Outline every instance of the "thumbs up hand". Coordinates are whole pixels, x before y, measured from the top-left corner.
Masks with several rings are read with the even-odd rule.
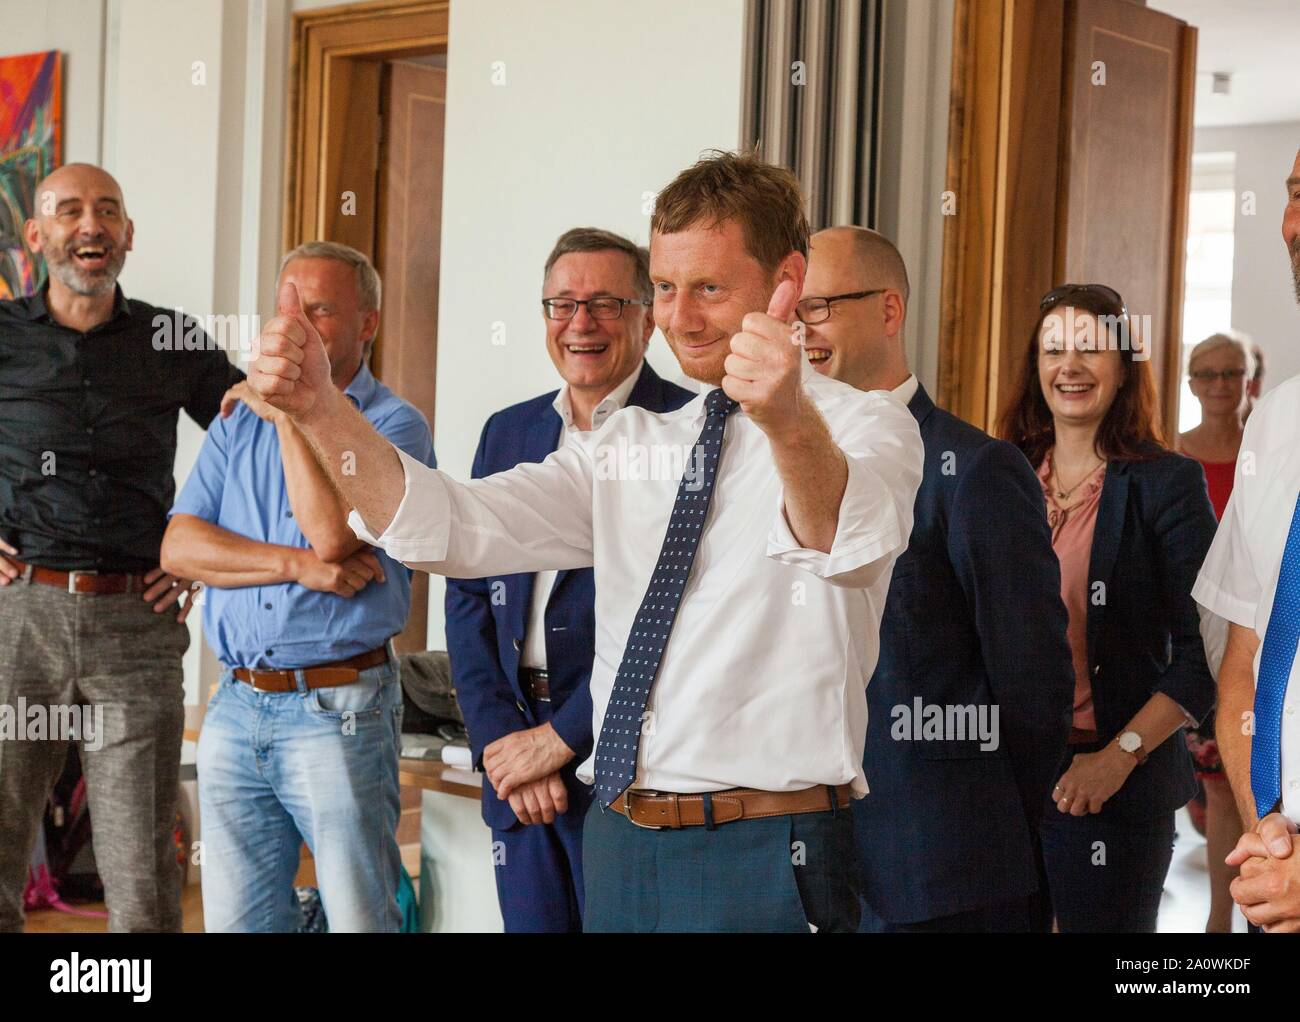
[[[774,436],[799,418],[803,398],[801,382],[803,352],[792,327],[799,291],[793,280],[786,279],[779,284],[772,295],[766,313],[750,312],[742,322],[742,331],[731,338],[731,351],[724,363],[723,390],[770,436]]]
[[[300,296],[294,283],[286,282],[281,286],[277,299],[277,315],[265,325],[254,346],[254,357],[248,373],[248,384],[254,395],[295,419],[303,419],[326,402],[321,399],[336,393],[331,380],[329,360],[321,338],[302,308]]]

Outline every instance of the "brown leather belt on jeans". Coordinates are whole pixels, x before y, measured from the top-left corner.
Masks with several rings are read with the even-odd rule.
[[[523,690],[535,701],[550,702],[549,675],[547,671],[529,668],[520,668],[520,672]]]
[[[822,785],[791,792],[773,792],[744,788],[735,788],[709,793],[713,825],[747,819],[831,811],[833,796],[835,809],[848,808],[852,796],[850,784],[836,786]],[[650,791],[628,790],[609,806],[638,826],[657,829],[706,825],[704,794],[679,794]]]
[[[71,594],[86,595],[111,595],[142,592],[147,588],[141,575],[129,574],[101,574],[95,571],[80,570],[60,571],[27,564],[23,577],[28,582],[57,587]]]
[[[389,658],[386,646],[347,659],[307,668],[303,671],[306,688],[311,689],[344,685],[357,681],[360,671],[385,663]],[[233,670],[232,674],[237,680],[249,684],[257,691],[283,693],[298,690],[294,669],[272,670],[260,670],[240,667]]]

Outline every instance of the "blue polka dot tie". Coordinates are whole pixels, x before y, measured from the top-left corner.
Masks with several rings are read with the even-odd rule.
[[[715,483],[727,417],[737,404],[720,389],[714,389],[705,398],[706,418],[702,432],[692,450],[673,507],[657,564],[629,635],[602,724],[594,764],[596,792],[603,808],[609,806],[635,780],[638,751],[649,693],[657,673],[701,537]]]
[[[1283,704],[1300,635],[1300,499],[1293,514],[1281,564],[1278,582],[1264,640],[1254,702],[1254,730],[1251,748],[1251,784],[1258,816],[1265,816],[1277,804],[1281,791],[1280,747]]]

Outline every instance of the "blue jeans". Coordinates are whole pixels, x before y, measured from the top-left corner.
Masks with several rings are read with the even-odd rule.
[[[284,932],[297,930],[301,917],[293,889],[301,841],[306,840],[315,860],[318,888],[331,932],[398,932],[401,920],[396,901],[400,863],[396,834],[400,811],[398,756],[402,703],[395,660],[363,671],[353,684],[308,690],[299,671],[297,692],[259,693],[224,669],[218,690],[209,702],[200,737],[197,764],[203,849],[202,888],[207,932]]]

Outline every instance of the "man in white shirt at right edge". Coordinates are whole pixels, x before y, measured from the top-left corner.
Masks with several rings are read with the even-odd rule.
[[[809,229],[796,179],[749,155],[716,153],[684,171],[658,195],[649,242],[655,318],[685,373],[707,391],[672,413],[628,407],[544,460],[464,484],[407,459],[330,393],[322,352],[307,323],[297,319],[266,327],[249,385],[298,424],[355,513],[350,521],[359,536],[413,567],[462,578],[593,566],[598,597],[591,689],[596,749],[576,775],[597,790],[584,827],[585,931],[854,931],[858,920],[850,798],[868,791],[861,769],[867,721],[865,688],[878,659],[880,621],[894,560],[907,547],[924,455],[915,419],[899,400],[882,392],[865,393],[814,372],[791,324],[805,274]],[[522,771],[500,779],[499,798],[532,778]]]
[[[1300,623],[1300,375],[1280,385],[1258,403],[1246,426],[1230,501],[1192,594],[1207,611],[1228,621],[1228,637],[1218,678],[1219,693],[1216,729],[1220,753],[1247,831],[1226,861],[1241,868],[1230,890],[1249,922],[1267,932],[1300,932],[1300,856],[1296,826],[1300,818],[1300,658],[1296,654]],[[1300,152],[1286,184],[1288,197],[1282,229],[1300,302]]]

